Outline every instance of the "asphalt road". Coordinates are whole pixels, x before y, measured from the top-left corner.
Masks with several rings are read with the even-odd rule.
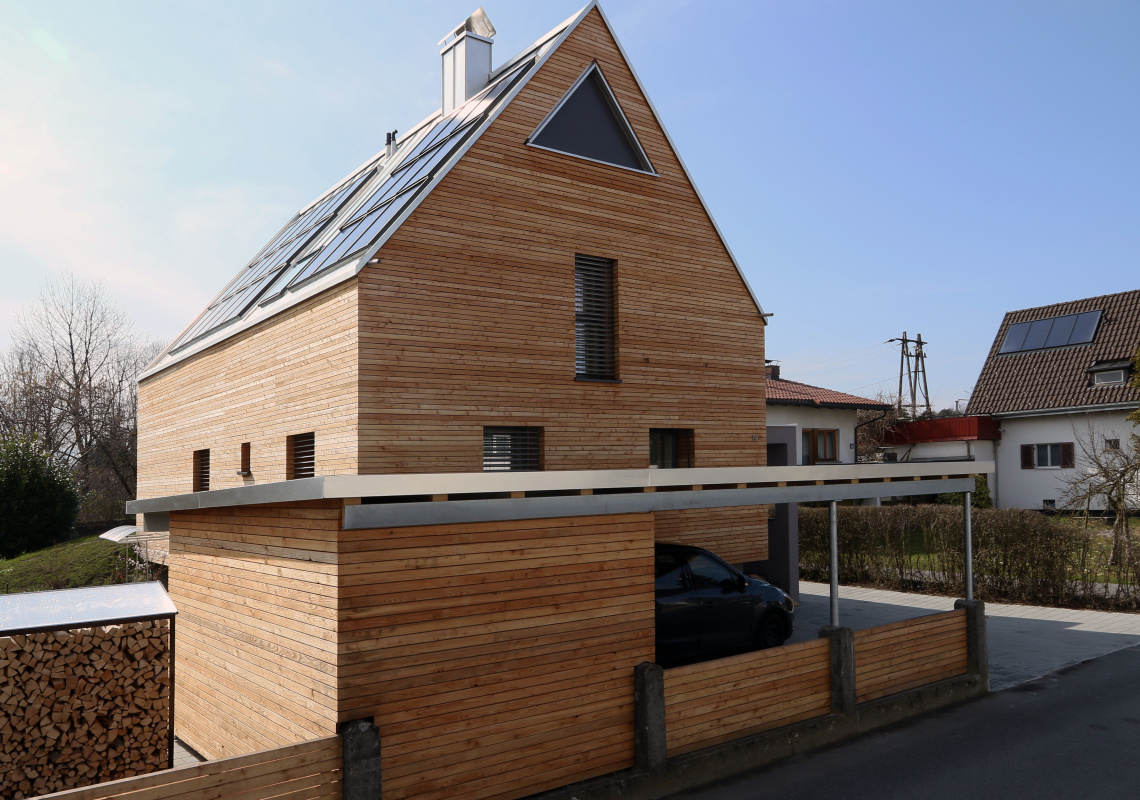
[[[933,715],[876,732],[845,744],[702,789],[674,795],[670,800],[938,800],[1038,800],[1050,798],[1111,800],[1140,797],[1140,646],[1134,646],[1070,668],[1056,674]]]

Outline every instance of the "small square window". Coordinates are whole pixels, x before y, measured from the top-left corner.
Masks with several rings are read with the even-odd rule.
[[[310,478],[315,476],[315,435],[312,431],[287,437],[286,476],[287,480]]]
[[[1119,438],[1105,438],[1105,448],[1110,450],[1120,451],[1120,442]]]
[[[489,427],[483,428],[483,471],[541,471],[541,427],[506,426]]]
[[[802,431],[801,456],[802,464],[807,465],[826,463],[833,463],[838,461],[838,429],[805,429]]]
[[[674,468],[690,468],[693,464],[693,431],[689,429],[650,429],[650,467],[665,469]]]

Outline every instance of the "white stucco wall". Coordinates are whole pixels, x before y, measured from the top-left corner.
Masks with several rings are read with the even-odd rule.
[[[853,409],[838,409],[771,404],[767,406],[767,425],[796,426],[796,464],[802,464],[801,439],[802,429],[838,429],[837,454],[839,463],[855,463],[856,451],[854,445],[854,432],[857,421],[857,411]]]
[[[1021,445],[1088,441],[1090,425],[1096,445],[1103,446],[1103,438],[1119,438],[1122,447],[1127,447],[1128,434],[1138,430],[1126,419],[1127,411],[998,419],[1003,434],[996,453],[998,476],[996,491],[991,487],[996,506],[1004,508],[1024,508],[1041,509],[1045,499],[1055,500],[1058,507],[1062,504],[1065,482],[1073,476],[1075,469],[1081,469],[1082,455],[1080,444],[1074,444],[1076,467],[1072,469],[1043,468],[1021,469]]]

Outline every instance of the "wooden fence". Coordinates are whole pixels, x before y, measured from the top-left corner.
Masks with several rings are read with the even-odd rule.
[[[966,610],[959,610],[915,618],[856,631],[854,635],[856,696],[860,703],[966,673],[968,669],[966,626]]]
[[[260,752],[192,765],[42,796],[40,800],[166,800],[267,800],[287,797],[292,800],[341,800],[342,740],[338,735]]]
[[[666,735],[668,755],[672,756],[750,734],[827,714],[831,709],[829,639],[810,641],[672,669],[665,672]]]

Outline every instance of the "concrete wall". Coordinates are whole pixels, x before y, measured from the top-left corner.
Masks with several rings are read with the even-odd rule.
[[[796,426],[796,455],[793,463],[801,464],[803,460],[802,445],[800,433],[803,429],[838,429],[837,457],[841,463],[855,463],[856,454],[855,443],[855,426],[857,422],[857,411],[853,409],[838,409],[771,404],[767,405],[767,426]]]
[[[1119,438],[1122,447],[1126,447],[1129,433],[1136,430],[1126,419],[1126,412],[1119,411],[1085,414],[1067,414],[1020,418],[1007,418],[1000,420],[1002,435],[996,454],[998,477],[996,489],[990,484],[996,507],[1009,508],[1042,508],[1044,500],[1051,499],[1061,506],[1066,481],[1074,476],[1074,471],[1081,468],[1082,456],[1080,441],[1089,439],[1090,428],[1096,447],[1103,447],[1103,438]],[[1075,442],[1076,467],[1072,469],[1047,468],[1021,469],[1020,450],[1022,444],[1038,444],[1060,442]]]

